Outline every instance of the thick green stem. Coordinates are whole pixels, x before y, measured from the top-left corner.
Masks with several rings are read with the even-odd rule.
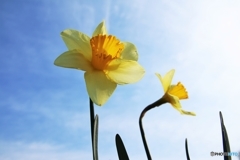
[[[94,142],[94,116],[95,118],[94,111],[94,105],[91,99],[89,97],[90,101],[90,117],[91,129],[91,133],[92,147],[93,156],[93,160],[95,159],[94,156],[94,144],[93,146]]]

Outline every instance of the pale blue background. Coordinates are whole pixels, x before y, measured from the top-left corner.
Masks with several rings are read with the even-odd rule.
[[[191,158],[197,160],[207,159],[211,160],[220,159],[220,157],[210,157],[210,151],[222,152],[220,124],[218,112],[222,111],[229,136],[232,152],[240,151],[239,109],[240,73],[239,55],[240,51],[240,1],[236,0],[169,1],[127,0],[108,0],[104,1],[72,0],[2,0],[0,7],[0,145],[0,160],[77,160],[92,159],[89,120],[89,103],[82,71],[61,68],[53,65],[55,58],[67,50],[60,36],[60,32],[68,28],[76,29],[90,35],[101,21],[105,20],[109,33],[114,35],[123,41],[129,41],[137,45],[139,56],[139,62],[146,70],[145,78],[135,84],[119,86],[106,104],[102,107],[95,106],[95,111],[100,116],[99,141],[99,158],[103,160],[117,160],[117,154],[114,140],[116,133],[120,134],[128,151],[130,159],[146,159],[140,135],[138,124],[138,117],[143,108],[161,97],[163,93],[162,87],[154,72],[164,74],[173,68],[177,70],[173,82],[182,81],[189,93],[189,99],[182,101],[182,105],[185,110],[193,111],[198,115],[194,117],[181,115],[168,104],[150,111],[146,114],[143,122],[149,146],[153,159],[165,159],[170,160],[185,159],[184,140],[188,138]]]

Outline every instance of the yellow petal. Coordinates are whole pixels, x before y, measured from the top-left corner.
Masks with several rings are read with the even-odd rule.
[[[167,93],[166,92],[165,97],[166,97],[168,102],[176,109],[179,111],[180,109],[181,111],[181,107],[182,108],[179,100],[178,97],[175,96]]]
[[[160,74],[156,73],[155,72],[156,75],[159,79],[163,87],[164,93],[166,93],[168,89],[169,88],[175,71],[174,69],[172,70],[170,70],[163,78]]]
[[[138,54],[137,49],[134,44],[133,44],[129,42],[123,42],[124,46],[124,48],[121,54],[121,58],[124,59],[137,61],[138,59]]]
[[[79,69],[85,71],[91,71],[92,69],[91,62],[86,59],[80,52],[79,50],[73,50],[65,52],[58,57],[56,59],[54,62],[55,65],[62,67],[68,68],[72,68]]]
[[[108,78],[117,83],[118,84],[125,84],[134,83],[140,80],[143,76],[145,72],[142,66],[139,65],[136,61],[119,59],[115,59],[110,62],[105,72]]]
[[[189,111],[182,110],[182,114],[187,115],[195,116],[197,115],[193,112],[189,112]]]
[[[182,114],[186,115],[190,115],[194,116],[197,115],[193,112],[191,112],[183,110],[182,109],[180,102],[178,97],[170,94],[165,94],[164,98],[166,98],[169,103],[177,110]]]
[[[92,57],[91,50],[90,42],[90,38],[86,35],[85,34],[75,30],[68,29],[61,32],[61,36],[69,50],[78,49],[79,49],[81,53],[82,53],[84,57],[90,61]]]
[[[105,35],[107,35],[107,30],[106,29],[105,22],[104,21],[100,23],[96,28],[92,35],[92,37],[96,36],[100,34]]]
[[[109,80],[102,71],[92,71],[90,72],[85,72],[84,76],[85,78],[86,85],[89,96],[94,103],[100,106],[106,103],[106,102],[112,94],[116,88],[117,84]]]

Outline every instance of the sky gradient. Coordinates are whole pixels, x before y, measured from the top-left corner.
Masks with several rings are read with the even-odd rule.
[[[184,110],[196,112],[196,117],[180,115],[169,103],[148,112],[143,119],[144,128],[150,151],[153,159],[165,159],[170,160],[185,159],[184,140],[188,138],[190,157],[196,160],[215,160],[221,157],[210,157],[210,151],[221,152],[222,147],[219,111],[223,114],[225,125],[227,129],[232,152],[240,152],[240,138],[239,121],[240,110],[238,102],[240,89],[240,65],[239,61],[240,45],[240,1],[236,0],[169,1],[163,0],[158,1],[136,0],[125,1],[117,0],[96,1],[80,0],[69,1],[65,0],[54,1],[44,0],[2,0],[0,7],[0,53],[1,57],[0,62],[0,160],[7,160],[83,160],[92,158],[90,132],[89,109],[89,100],[82,71],[58,67],[53,65],[54,60],[67,49],[59,33],[66,29],[76,29],[91,36],[95,28],[101,21],[105,20],[109,34],[117,36],[120,40],[134,43],[138,50],[140,64],[145,68],[146,72],[142,80],[134,84],[118,86],[113,94],[104,106],[100,107],[95,105],[95,113],[99,115],[99,159],[108,160],[117,160],[117,153],[115,145],[115,134],[120,134],[131,159],[147,159],[142,142],[138,125],[138,118],[144,107],[160,98],[163,94],[162,86],[155,73],[163,75],[172,69],[176,70],[172,83],[182,82],[189,93],[189,99],[181,102]],[[238,160],[237,156],[231,159]]]

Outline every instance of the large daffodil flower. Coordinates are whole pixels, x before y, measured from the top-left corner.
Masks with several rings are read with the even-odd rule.
[[[93,33],[91,38],[85,34],[75,30],[69,29],[65,30],[61,32],[61,36],[66,45],[69,50],[60,55],[55,61],[54,64],[61,67],[72,68],[81,70],[85,71],[84,78],[85,78],[86,86],[89,96],[94,103],[100,106],[104,104],[108,99],[116,88],[117,84],[127,84],[136,82],[140,80],[143,76],[145,71],[137,62],[138,58],[136,47],[132,43],[126,42],[122,42],[113,35],[108,35],[106,29],[104,22],[101,22],[97,27]]]
[[[196,114],[192,112],[186,111],[183,110],[181,106],[180,101],[182,99],[186,99],[188,98],[188,94],[184,86],[179,82],[178,81],[177,85],[171,85],[172,80],[175,70],[170,70],[163,78],[160,74],[156,73],[157,76],[162,84],[164,92],[164,96],[162,98],[164,101],[169,103],[177,110],[182,114],[195,116]]]

